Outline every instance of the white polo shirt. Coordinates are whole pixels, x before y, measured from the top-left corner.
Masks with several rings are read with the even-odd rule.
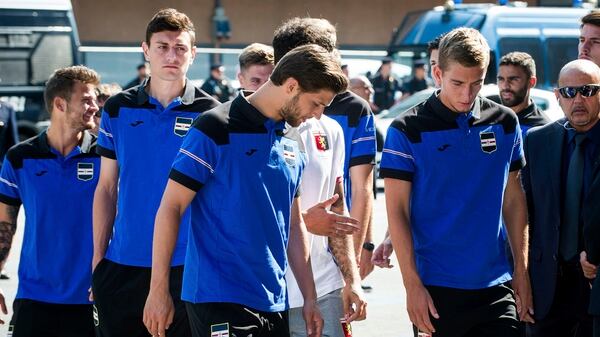
[[[301,206],[303,211],[333,196],[337,179],[343,180],[343,169],[345,152],[343,130],[335,120],[323,114],[320,120],[313,118],[308,120],[298,128],[303,141],[308,159],[308,163],[303,172],[301,187]],[[329,248],[327,237],[309,233],[308,238],[310,250],[312,269],[318,298],[343,287],[345,283],[339,269]],[[291,269],[289,267],[286,274],[290,309],[303,306],[303,298]]]

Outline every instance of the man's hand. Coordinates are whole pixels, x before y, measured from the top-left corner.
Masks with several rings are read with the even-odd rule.
[[[3,314],[6,315],[8,314],[7,308],[4,295],[2,291],[0,289],[0,309]],[[0,319],[0,324],[4,324],[5,323],[4,320]]]
[[[360,256],[360,259],[358,267],[361,280],[363,280],[373,271],[374,267],[374,265],[372,261],[373,252],[363,249],[363,250]]]
[[[143,321],[149,333],[153,336],[165,336],[165,332],[173,322],[174,312],[174,303],[168,290],[153,290],[151,289],[146,301],[143,314]]]
[[[366,308],[367,304],[365,300],[364,302],[362,288],[361,290],[359,285],[358,288],[352,286],[351,284],[347,283],[345,287],[342,290],[342,299],[345,316],[345,318],[348,323],[354,320],[358,321],[366,319],[366,315],[367,313]]]
[[[372,261],[374,265],[383,268],[392,268],[390,257],[393,252],[393,248],[391,240],[388,236],[373,252]]]
[[[430,315],[437,319],[440,318],[435,307],[432,299],[428,291],[422,284],[406,287],[407,299],[407,309],[411,322],[421,331],[432,335],[436,331],[430,319]]]
[[[587,261],[587,255],[585,251],[582,251],[580,255],[580,261],[584,275],[587,279],[595,279],[595,278],[597,274],[597,270],[598,266],[592,264]]]
[[[307,301],[305,300],[303,308],[303,315],[306,325],[306,331],[308,337],[321,337],[323,327],[324,323],[320,312],[317,305],[316,300],[311,300]]]
[[[309,232],[317,235],[333,237],[342,237],[346,235],[350,235],[356,233],[360,228],[357,220],[351,217],[337,214],[333,212],[329,211],[330,206],[334,204],[338,199],[340,195],[334,194],[331,198],[315,205],[302,214],[304,222]]]
[[[534,315],[532,294],[528,272],[522,269],[520,270],[515,268],[515,272],[513,274],[512,286],[515,294],[515,300],[517,308],[517,312],[521,321],[532,323],[535,323],[533,316]]]

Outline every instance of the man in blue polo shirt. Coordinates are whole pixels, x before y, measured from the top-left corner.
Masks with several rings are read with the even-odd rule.
[[[442,87],[428,99],[397,117],[388,131],[381,164],[381,174],[384,178],[390,235],[398,258],[407,295],[408,314],[415,327],[415,337],[420,331],[437,337],[456,336],[518,336],[517,312],[521,320],[531,321],[532,301],[527,269],[527,224],[525,199],[518,172],[524,165],[521,134],[517,118],[511,110],[479,96],[489,61],[489,48],[483,36],[474,29],[458,28],[445,35],[440,44],[438,66],[434,68],[434,75]],[[511,278],[502,231],[504,218],[514,258],[513,290],[506,284]]]
[[[102,336],[140,336],[147,333],[142,320],[143,308],[150,282],[154,220],[168,177],[170,165],[194,119],[203,112],[215,107],[218,103],[186,80],[186,73],[195,55],[193,24],[186,15],[173,9],[166,9],[158,12],[148,24],[145,43],[141,44],[153,74],[144,84],[132,88],[111,97],[105,104],[99,131],[98,152],[102,157],[102,168],[94,203],[94,228],[93,291],[96,309],[96,324]],[[190,336],[189,327],[183,303],[179,300],[189,221],[189,212],[185,212],[181,220],[182,227],[172,261],[171,293],[176,300],[175,320],[168,336]]]
[[[173,305],[169,293],[169,265],[176,240],[181,214],[191,204],[192,220],[182,295],[186,305],[194,336],[289,336],[287,312],[288,306],[285,274],[289,261],[304,297],[304,316],[310,336],[321,336],[322,320],[316,302],[316,297],[306,239],[306,231],[300,210],[298,188],[306,159],[297,125],[309,118],[321,115],[334,96],[346,88],[347,81],[336,58],[321,47],[311,45],[298,48],[288,54],[277,64],[269,81],[248,97],[242,94],[232,101],[207,113],[196,120],[175,160],[157,217],[155,235],[151,290],[145,307],[144,322],[153,335],[162,335],[172,322]],[[286,122],[294,128],[285,128]]]
[[[352,218],[357,219],[361,225],[360,230],[353,235],[354,250],[359,263],[360,273],[363,278],[372,270],[371,255],[374,248],[371,237],[370,228],[373,197],[373,169],[376,151],[376,141],[373,115],[368,103],[349,90],[337,95],[331,104],[325,110],[325,114],[339,123],[342,127],[344,134],[345,150],[344,173],[344,185],[346,196],[346,201]],[[273,40],[275,64],[290,50],[298,46],[310,43],[315,43],[330,51],[335,50],[337,41],[336,29],[327,19],[303,18],[292,18],[276,29]]]
[[[31,336],[94,336],[92,305],[88,298],[88,290],[91,278],[90,264],[92,257],[92,201],[99,174],[100,158],[95,152],[95,137],[88,131],[94,127],[94,116],[97,111],[95,88],[99,83],[99,75],[94,71],[81,65],[56,70],[48,80],[44,94],[45,102],[51,118],[51,127],[39,135],[19,144],[8,151],[0,176],[0,267],[4,265],[15,232],[19,206],[23,204],[25,215],[24,237],[19,264],[19,283],[9,330],[14,337]],[[3,298],[0,304],[6,313]]]

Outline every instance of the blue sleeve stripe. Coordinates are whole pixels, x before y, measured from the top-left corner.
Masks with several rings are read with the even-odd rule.
[[[96,148],[96,152],[101,156],[116,160],[116,153],[113,151],[109,149],[103,147],[99,145],[97,145]]]
[[[520,157],[520,158],[512,162],[511,162],[509,170],[511,172],[519,170],[525,167],[525,159],[524,157]]]
[[[413,180],[414,173],[407,171],[393,169],[387,168],[381,168],[380,171],[380,178],[390,178],[402,180],[412,182]]]
[[[408,159],[412,160],[413,162],[415,161],[413,156],[409,154],[398,151],[392,150],[388,148],[384,148],[382,152],[398,156]]]
[[[9,181],[4,178],[0,177],[0,182],[1,182],[9,186],[10,187],[18,189],[19,188],[17,184],[15,183],[13,183]]]
[[[199,191],[204,185],[196,180],[175,169],[171,169],[169,176],[170,179],[190,189],[195,192]]]
[[[349,167],[366,164],[371,164],[371,165],[375,164],[375,155],[366,155],[362,156],[359,156],[351,158],[349,162]]]
[[[106,131],[102,128],[100,126],[99,131],[99,132],[106,136],[106,137],[113,138],[113,135],[110,133]]]
[[[20,206],[21,204],[21,203],[20,199],[7,196],[8,195],[0,194],[0,202],[11,206]]]
[[[190,152],[182,148],[179,151],[183,154],[189,157],[207,168],[208,168],[211,173],[214,173],[214,170],[210,164],[205,161],[201,158]]]
[[[352,140],[352,144],[356,144],[357,143],[367,141],[372,141],[376,139],[375,136],[371,136],[367,137],[363,137]]]

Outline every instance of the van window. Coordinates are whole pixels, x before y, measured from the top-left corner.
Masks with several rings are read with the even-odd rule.
[[[546,55],[548,55],[548,80],[552,86],[557,86],[558,78],[560,71],[565,64],[572,60],[578,59],[578,39],[571,37],[553,37],[547,39],[545,47],[546,49]]]
[[[55,32],[17,33],[13,33],[6,31],[0,31],[0,85],[43,85],[55,69],[72,65],[73,63],[73,51],[70,33]]]
[[[532,37],[504,37],[499,40],[498,44],[500,57],[514,51],[526,52],[532,56],[536,63],[536,70],[537,80],[539,84],[545,83],[546,78],[543,67],[544,63],[544,58],[540,39]]]

